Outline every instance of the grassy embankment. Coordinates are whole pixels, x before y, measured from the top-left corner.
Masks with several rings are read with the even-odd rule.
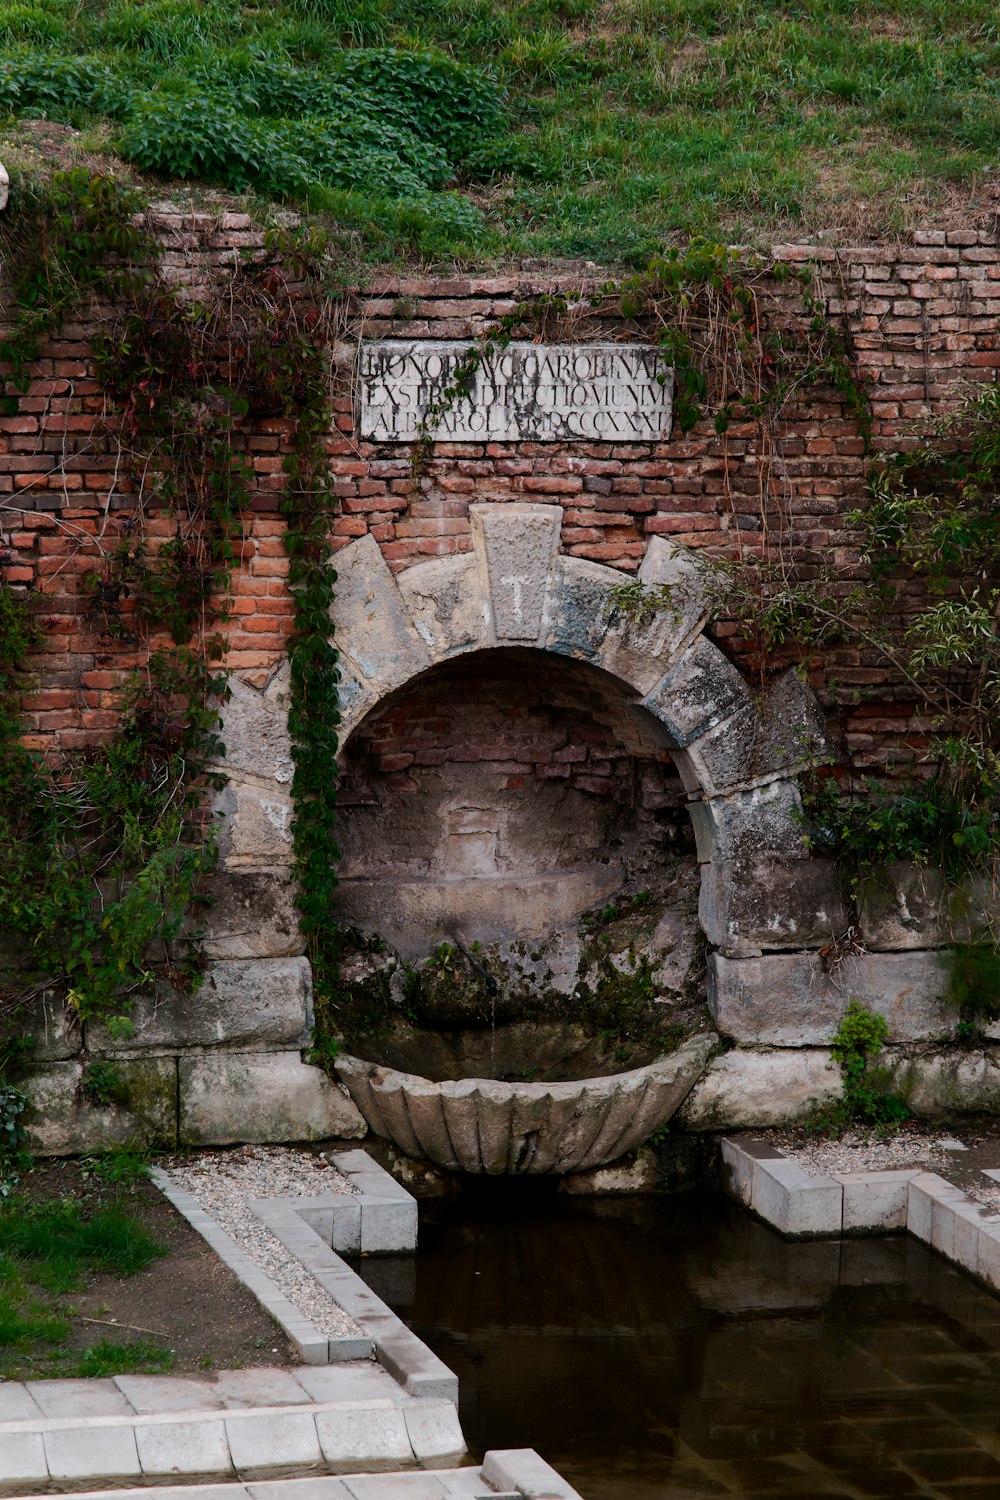
[[[234,0],[10,0],[0,5],[0,111],[9,115],[1,152],[26,133],[18,121],[35,114],[84,128],[75,146],[89,155],[112,149],[141,170],[304,204],[358,231],[354,246],[367,256],[494,259],[537,254],[639,264],[667,240],[697,234],[743,242],[826,231],[851,239],[899,231],[943,199],[971,196],[996,162],[1000,135],[1000,30],[994,0],[516,0],[278,0],[257,7]]]

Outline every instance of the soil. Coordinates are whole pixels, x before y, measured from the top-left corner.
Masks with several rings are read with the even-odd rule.
[[[23,1177],[19,1192],[35,1201],[71,1197],[92,1210],[117,1202],[143,1225],[169,1251],[136,1274],[125,1278],[103,1273],[86,1274],[83,1290],[59,1299],[77,1311],[64,1349],[78,1352],[103,1339],[115,1342],[146,1339],[173,1352],[172,1373],[192,1373],[212,1368],[235,1368],[299,1363],[296,1353],[277,1325],[193,1229],[175,1211],[151,1182],[144,1180],[126,1186],[106,1184],[89,1175],[78,1161],[41,1161]],[[40,1367],[19,1373],[35,1379],[46,1372]]]

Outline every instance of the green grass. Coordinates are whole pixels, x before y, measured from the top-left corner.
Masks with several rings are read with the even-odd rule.
[[[699,233],[722,239],[829,230],[848,237],[899,230],[944,193],[969,192],[995,161],[1000,129],[1000,23],[994,0],[580,0],[281,0],[266,6],[228,0],[7,0],[0,8],[0,107],[88,125],[110,119],[112,145],[143,169],[304,203],[360,230],[369,254],[497,257],[531,253],[639,263],[668,239]]]
[[[168,1369],[173,1355],[147,1340],[116,1343],[102,1340],[80,1352],[69,1347],[76,1311],[66,1300],[67,1295],[84,1289],[89,1272],[103,1272],[123,1277],[137,1273],[165,1251],[134,1216],[118,1205],[103,1206],[88,1215],[72,1200],[33,1204],[23,1197],[13,1197],[0,1204],[0,1375],[110,1375],[138,1369],[154,1371]]]

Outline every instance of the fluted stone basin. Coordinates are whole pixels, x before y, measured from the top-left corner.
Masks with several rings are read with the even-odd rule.
[[[480,1175],[561,1174],[590,1170],[614,1160],[637,1146],[675,1113],[705,1068],[718,1038],[712,1034],[693,1036],[667,1057],[627,1072],[558,1083],[513,1082],[484,1078],[431,1080],[349,1056],[338,1057],[337,1071],[371,1129],[412,1157],[428,1160],[444,1169]]]

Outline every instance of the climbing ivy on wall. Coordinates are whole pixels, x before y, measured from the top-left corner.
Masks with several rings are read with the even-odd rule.
[[[0,348],[9,403],[25,389],[41,342],[90,291],[114,302],[118,312],[95,346],[97,369],[113,409],[107,432],[132,483],[134,507],[118,521],[112,541],[81,536],[79,545],[94,548],[89,627],[135,667],[120,691],[120,727],[103,746],[44,764],[20,742],[17,706],[37,625],[30,605],[0,588],[0,929],[17,940],[20,972],[9,977],[0,1007],[22,1003],[36,985],[61,985],[72,1012],[107,1018],[114,1031],[127,1031],[130,998],[157,972],[180,986],[198,985],[200,964],[195,908],[217,854],[207,795],[222,783],[221,710],[229,691],[223,661],[231,572],[255,485],[245,446],[253,420],[264,415],[288,417],[293,423],[283,507],[296,617],[291,645],[294,831],[303,920],[319,979],[331,971],[326,922],[336,857],[332,833],[338,675],[329,615],[334,579],[329,542],[332,501],[324,438],[330,423],[325,351],[334,323],[335,297],[317,296],[326,244],[308,231],[271,235],[265,254],[234,269],[221,292],[196,303],[182,301],[164,286],[156,272],[157,247],[137,224],[138,199],[120,183],[79,171],[58,174],[5,233],[10,260],[22,266],[13,287],[17,323]],[[146,523],[165,516],[173,526],[165,541]]]

